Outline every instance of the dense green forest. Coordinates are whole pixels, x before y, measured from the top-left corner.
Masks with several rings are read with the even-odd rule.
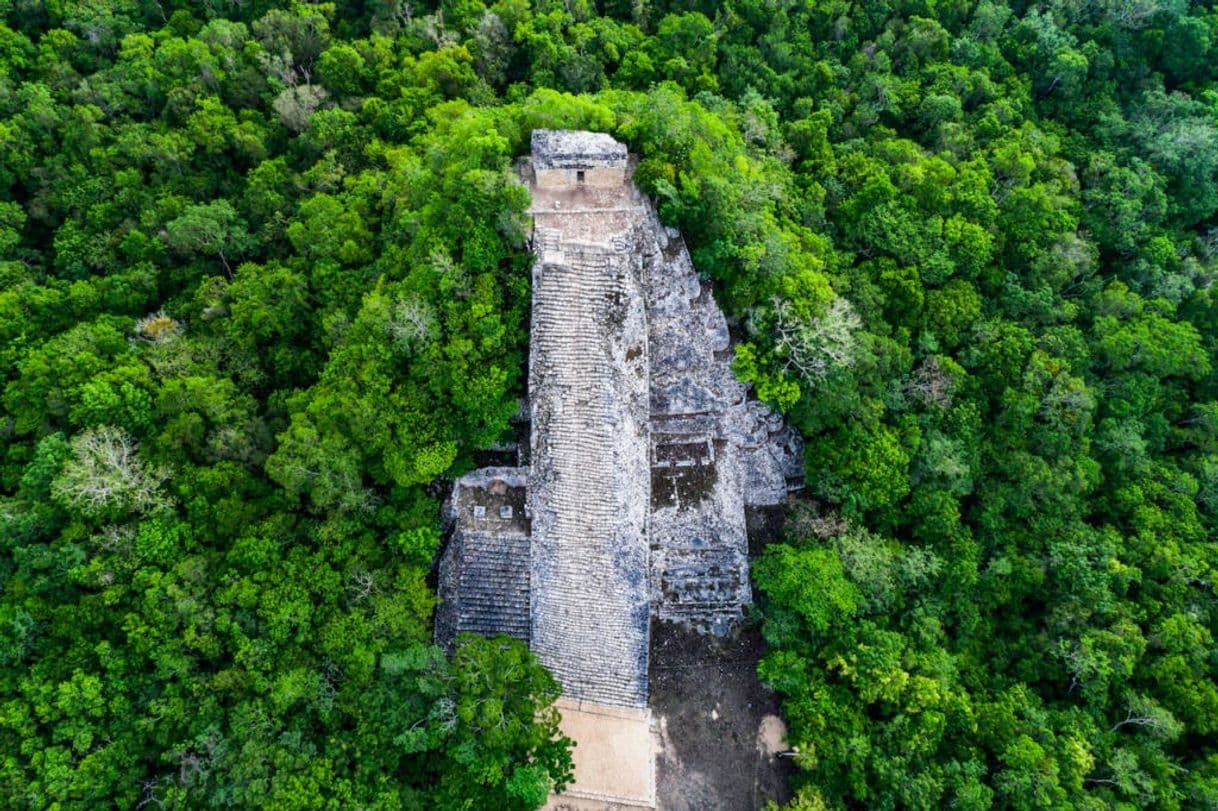
[[[7,807],[532,809],[569,776],[570,756],[550,706],[559,688],[520,644],[471,638],[448,660],[429,643],[444,483],[507,432],[522,393],[528,310],[527,193],[511,172],[536,126],[607,130],[643,157],[635,177],[685,239],[741,334],[736,367],[807,436],[807,489],[785,533],[755,562],[759,619],[770,646],[760,676],[782,694],[798,763],[796,808],[1218,809],[1218,123],[1218,11],[1198,0],[822,0],[620,0],[289,3],[266,0],[0,0],[0,655],[0,805]]]

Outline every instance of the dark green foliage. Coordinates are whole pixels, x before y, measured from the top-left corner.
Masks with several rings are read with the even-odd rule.
[[[487,445],[504,438],[523,391],[528,297],[527,194],[510,172],[535,126],[611,131],[641,157],[635,178],[684,236],[738,329],[737,371],[806,434],[808,489],[784,540],[756,561],[761,616],[771,647],[761,675],[783,693],[800,771],[798,808],[1211,808],[1218,805],[1218,371],[1218,105],[1218,18],[1207,4],[608,2],[283,3],[0,2],[0,453],[0,801],[7,807],[531,808],[569,777],[570,759],[550,705],[558,688],[519,644],[469,638],[450,661],[428,644],[435,598],[425,580],[440,542],[438,493]]]

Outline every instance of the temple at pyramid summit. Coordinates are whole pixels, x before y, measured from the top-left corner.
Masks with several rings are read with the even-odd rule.
[[[533,283],[527,411],[530,437],[517,466],[481,468],[456,481],[447,510],[453,529],[441,562],[436,632],[438,642],[450,647],[458,633],[504,634],[524,640],[563,685],[565,708],[596,714],[603,729],[632,718],[647,725],[649,630],[653,620],[679,623],[714,635],[731,632],[750,602],[746,509],[782,504],[803,478],[799,436],[734,377],[728,325],[707,284],[699,279],[679,234],[661,225],[653,207],[632,183],[632,161],[624,145],[601,133],[536,130],[521,175],[533,195]],[[604,790],[581,784],[581,759],[595,758],[582,744],[576,751],[576,783],[554,807],[591,808],[584,800],[653,808],[654,786],[641,777],[633,790],[616,776]],[[628,757],[622,751],[599,757]]]

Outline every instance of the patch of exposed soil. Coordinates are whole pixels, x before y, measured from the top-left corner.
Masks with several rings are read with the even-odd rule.
[[[744,627],[732,638],[718,639],[659,622],[653,623],[650,674],[650,702],[659,736],[656,756],[657,806],[660,811],[755,811],[771,800],[782,802],[791,797],[787,786],[792,763],[776,755],[786,749],[785,726],[781,720],[777,696],[762,686],[756,676],[756,664],[766,648],[756,627]]]

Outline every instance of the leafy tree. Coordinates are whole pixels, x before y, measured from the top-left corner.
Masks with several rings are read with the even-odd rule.
[[[166,224],[166,242],[175,250],[190,255],[217,256],[230,278],[233,271],[228,255],[238,256],[247,247],[248,237],[244,224],[231,204],[224,199],[209,203],[190,206],[179,216]]]

